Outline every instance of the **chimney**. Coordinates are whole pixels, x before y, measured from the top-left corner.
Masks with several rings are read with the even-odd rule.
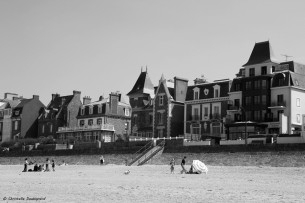
[[[13,97],[18,97],[18,94],[12,93],[5,93],[4,95],[4,99],[8,99],[12,100],[15,98]]]
[[[64,98],[63,96],[61,100],[61,105],[65,105],[64,104],[66,100],[65,96]]]
[[[101,96],[99,97],[99,101],[101,101],[105,98],[102,96]]]
[[[181,78],[177,77],[174,77],[174,94],[175,100],[181,102],[185,102],[187,90],[188,84],[188,80],[186,79]]]
[[[39,95],[33,95],[33,99],[39,100]]]
[[[80,95],[81,97],[81,91],[78,91],[74,90],[73,92],[73,96],[79,100],[81,99]]]
[[[112,92],[110,95],[109,99],[110,101],[110,110],[111,114],[116,114],[118,113],[118,109],[119,95],[116,93]]]
[[[91,98],[89,96],[85,96],[84,98],[83,96],[83,105],[86,105],[90,103],[91,102]]]
[[[53,102],[56,97],[60,97],[60,94],[55,93],[57,94],[52,94],[52,100]]]

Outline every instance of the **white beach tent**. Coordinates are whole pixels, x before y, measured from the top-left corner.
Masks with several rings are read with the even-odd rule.
[[[193,168],[193,172],[196,173],[200,173],[198,174],[205,173],[207,174],[208,170],[207,166],[202,162],[198,160],[193,160],[192,166]]]

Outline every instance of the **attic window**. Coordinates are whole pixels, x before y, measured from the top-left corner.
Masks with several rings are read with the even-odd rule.
[[[298,80],[295,80],[296,87],[297,86],[299,86]]]
[[[19,111],[15,111],[15,115],[18,116],[19,115]]]

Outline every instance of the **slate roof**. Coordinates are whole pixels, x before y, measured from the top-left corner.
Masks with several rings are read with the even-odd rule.
[[[57,108],[57,109],[61,107],[62,106],[66,106],[70,103],[74,96],[75,95],[69,95],[67,96],[55,97],[53,101],[52,99],[48,107],[48,109]],[[65,101],[62,105],[62,99],[65,99]]]
[[[293,86],[298,87],[305,89],[305,80],[304,75],[301,75],[296,73],[290,72],[291,78],[291,82]]]
[[[274,57],[273,51],[269,41],[265,41],[263,42],[255,43],[255,44],[249,59],[247,63],[243,65],[243,67],[245,66],[257,64],[262,63],[266,63],[270,62],[279,63]]]
[[[129,95],[137,93],[145,93],[149,94],[154,93],[154,87],[149,77],[147,72],[141,72],[141,73],[136,82],[134,86],[130,92],[126,95]]]

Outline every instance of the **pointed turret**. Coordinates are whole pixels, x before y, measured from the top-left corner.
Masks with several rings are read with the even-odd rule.
[[[249,59],[247,63],[242,66],[244,67],[250,65],[258,64],[262,63],[266,63],[270,62],[279,63],[277,59],[274,58],[274,56],[272,48],[268,40],[263,42],[255,43],[255,44]]]
[[[130,96],[134,94],[149,94],[153,99],[154,91],[154,87],[148,75],[147,70],[144,72],[141,71],[141,73],[132,89],[127,95]]]

